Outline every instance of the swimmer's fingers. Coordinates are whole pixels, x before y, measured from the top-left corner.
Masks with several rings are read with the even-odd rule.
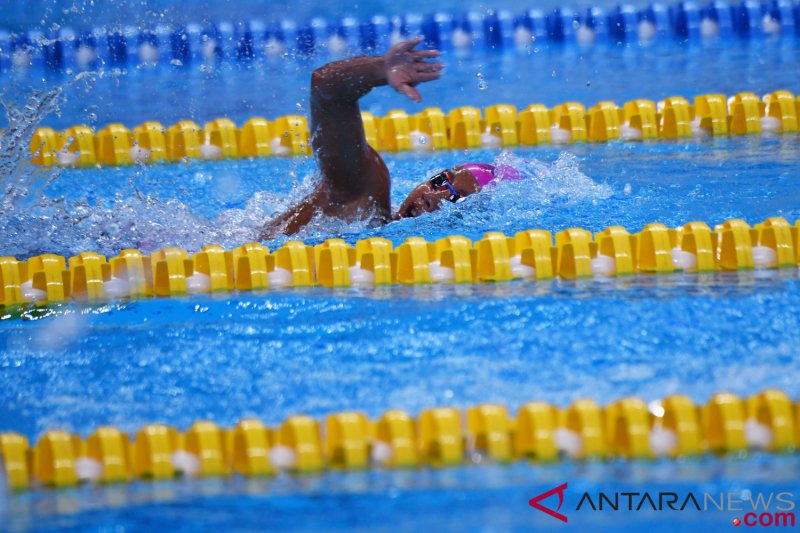
[[[433,72],[437,72],[441,71],[445,66],[441,63],[432,63],[424,62],[422,63],[417,63],[415,68],[416,72],[421,73]]]
[[[409,52],[421,42],[422,40],[419,36],[410,40],[403,42],[398,43],[392,47],[396,52]]]
[[[427,82],[439,79],[441,76],[441,72],[437,70],[438,71],[432,72],[419,72],[415,75],[414,80],[416,83],[420,83]]]
[[[396,90],[409,98],[413,101],[417,102],[421,102],[422,98],[421,94],[417,90],[407,83],[404,83],[397,86]]]
[[[441,53],[437,50],[419,50],[417,51],[412,51],[411,53],[415,60],[421,61],[422,59],[437,58]]]

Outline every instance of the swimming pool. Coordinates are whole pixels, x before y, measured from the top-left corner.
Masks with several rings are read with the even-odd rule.
[[[133,434],[146,423],[161,422],[184,429],[202,418],[229,428],[245,417],[256,417],[271,427],[300,412],[321,419],[330,413],[358,410],[375,419],[392,407],[414,414],[434,406],[506,405],[512,412],[529,400],[544,400],[562,408],[585,396],[603,405],[630,395],[652,402],[680,392],[700,404],[723,389],[745,398],[766,388],[781,389],[794,399],[800,391],[793,369],[800,356],[797,268],[791,269],[486,284],[334,289],[315,288],[139,300],[85,306],[74,303],[10,313],[0,321],[1,413],[2,426],[33,439],[56,426],[85,437],[102,424]],[[588,528],[708,528],[731,522],[735,512],[673,513],[627,513],[572,513],[583,490],[763,491],[792,490],[799,470],[795,455],[750,455],[682,461],[484,465],[437,470],[360,472],[247,480],[196,479],[3,495],[0,510],[12,530],[173,527],[247,529],[466,529],[507,530],[562,525],[528,506],[527,500],[563,482],[571,483],[566,503],[571,523]],[[737,217],[754,224],[772,216],[800,219],[797,133],[637,143],[579,144],[386,155],[394,179],[392,202],[396,206],[421,177],[465,160],[512,159],[529,177],[425,216],[376,228],[321,219],[297,237],[312,245],[337,236],[349,242],[380,235],[398,245],[411,234],[431,241],[457,233],[477,241],[488,231],[516,232],[532,228],[560,231],[577,225],[595,233],[615,224],[636,231],[656,220],[672,228],[697,219],[712,225]],[[2,212],[3,254],[24,258],[46,252],[69,256],[89,249],[111,256],[130,246],[149,253],[168,245],[195,251],[213,242],[230,249],[252,239],[259,224],[310,188],[316,166],[311,158],[297,157],[58,171],[57,175],[22,169],[16,177],[48,199],[18,198]],[[787,38],[625,47],[553,45],[535,51],[447,56],[446,80],[423,88],[426,104],[442,106],[543,103],[617,101],[719,92],[798,90],[793,66],[799,42]],[[58,115],[42,119],[57,129],[83,122],[96,127],[115,120],[131,126],[152,118],[167,124],[189,116],[201,122],[225,115],[240,123],[251,116],[306,112],[308,71],[325,58],[294,59],[276,64],[159,67],[104,74],[68,87]],[[367,97],[364,108],[379,116],[394,108],[415,109],[383,90]],[[18,99],[41,85],[36,71],[16,73],[8,88]],[[65,78],[55,73],[43,85],[61,85]],[[266,243],[274,250],[286,241]]]

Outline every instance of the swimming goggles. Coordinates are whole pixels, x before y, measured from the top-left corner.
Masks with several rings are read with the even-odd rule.
[[[453,175],[449,168],[431,177],[428,184],[435,190],[440,190],[444,187],[450,190],[451,196],[447,199],[451,202],[456,203],[462,201],[463,197],[456,191],[452,184],[452,179]]]

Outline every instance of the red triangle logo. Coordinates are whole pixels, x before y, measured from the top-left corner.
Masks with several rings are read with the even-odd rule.
[[[562,507],[564,500],[564,492],[569,484],[564,483],[529,500],[529,505],[534,508],[547,514],[565,523],[568,523],[568,517],[558,512]],[[543,506],[540,502],[554,495],[554,494],[558,494],[558,507],[554,510],[548,507]]]

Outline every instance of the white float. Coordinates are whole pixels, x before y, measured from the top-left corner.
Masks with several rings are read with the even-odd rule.
[[[639,40],[644,42],[651,41],[656,37],[657,33],[657,29],[655,25],[650,21],[646,20],[641,20],[638,25],[638,32]]]
[[[280,137],[275,137],[270,141],[271,151],[273,155],[282,156],[288,156],[292,154],[291,150],[283,145]]]
[[[614,258],[601,254],[599,254],[590,260],[590,265],[593,276],[603,276],[608,277],[616,275],[616,266]]]
[[[676,247],[671,250],[672,262],[673,266],[684,271],[694,270],[697,266],[697,260],[696,255],[690,252],[682,250],[680,247]]]
[[[91,482],[99,480],[102,476],[103,472],[103,464],[96,460],[85,456],[81,456],[76,459],[74,464],[77,478],[81,481],[87,481]]]
[[[575,432],[559,426],[554,432],[554,438],[557,449],[568,457],[571,458],[575,458],[580,454],[583,447],[582,438],[579,434]]]
[[[777,267],[777,255],[774,249],[761,245],[757,245],[752,247],[753,264],[755,269],[764,269]]]
[[[516,29],[514,34],[514,38],[515,44],[517,48],[523,50],[528,48],[533,42],[533,33],[527,28],[519,24]]]
[[[490,132],[486,131],[481,134],[481,141],[482,147],[487,148],[502,148],[502,138]]]
[[[432,137],[426,133],[416,130],[412,130],[409,134],[410,139],[412,148],[415,151],[429,151],[433,150]]]
[[[441,266],[440,261],[436,260],[429,263],[429,268],[431,280],[435,282],[452,282],[455,278],[455,271],[450,268]]]
[[[293,275],[291,271],[278,267],[277,267],[272,271],[267,273],[268,281],[268,286],[272,288],[278,288],[291,286],[293,281]]]
[[[521,263],[521,255],[515,255],[510,258],[510,268],[513,276],[518,278],[527,279],[531,279],[535,278],[535,268]]]
[[[151,155],[151,150],[135,145],[130,148],[130,154],[131,160],[135,163],[146,163],[150,161]]]
[[[757,420],[750,418],[745,421],[744,428],[745,435],[749,448],[766,449],[772,444],[773,438],[773,431],[767,426],[758,422]]]
[[[271,465],[274,467],[281,470],[286,470],[292,468],[296,463],[296,454],[291,448],[284,446],[278,445],[271,448],[268,453]]]
[[[649,434],[649,442],[651,450],[656,457],[661,457],[669,454],[677,447],[678,443],[676,434],[671,430],[661,427],[654,427]]]
[[[78,153],[67,150],[60,150],[56,155],[56,160],[58,165],[64,167],[73,167],[77,165],[80,159],[80,155]]]
[[[762,29],[765,34],[772,35],[777,35],[781,33],[781,25],[779,21],[774,18],[769,14],[765,14],[762,20]]]
[[[89,46],[83,45],[77,48],[76,55],[76,61],[79,66],[83,68],[87,67],[96,60],[97,56],[95,49]]]
[[[707,38],[717,37],[719,34],[719,26],[717,22],[709,18],[705,18],[701,20],[700,28],[700,32],[702,37]]]
[[[111,279],[103,282],[104,294],[107,298],[116,299],[126,297],[130,295],[130,288],[131,286],[128,280],[112,277]]]
[[[32,280],[28,280],[21,283],[20,286],[23,299],[34,302],[46,300],[47,298],[47,292],[33,287]]]
[[[701,126],[701,117],[697,116],[690,123],[690,127],[693,136],[698,137],[707,137],[709,134],[709,132]]]
[[[272,58],[279,57],[283,55],[284,51],[284,47],[283,42],[271,36],[266,42],[264,46],[266,56]]]
[[[376,465],[383,466],[389,463],[393,456],[392,448],[386,443],[382,441],[374,441],[371,450],[371,462]]]
[[[456,28],[452,34],[451,41],[454,48],[458,50],[462,50],[466,49],[471,48],[472,44],[472,38],[471,34],[465,31],[461,28]]]
[[[327,45],[328,51],[333,55],[344,55],[347,51],[347,41],[337,34],[333,34],[328,38]]]
[[[632,127],[626,122],[620,126],[620,139],[624,141],[638,141],[643,139],[643,133],[641,129]]]
[[[215,145],[206,143],[199,146],[199,150],[201,159],[208,160],[217,160],[222,158],[222,149]]]
[[[157,47],[149,43],[144,43],[138,47],[138,52],[139,58],[141,63],[157,63],[159,59],[159,51]]]
[[[199,272],[195,272],[190,276],[186,276],[186,291],[190,294],[196,294],[210,291],[211,285],[210,277],[207,275]]]
[[[588,45],[593,44],[596,40],[596,33],[593,29],[583,25],[577,29],[576,34],[576,39],[579,44]]]
[[[200,470],[201,463],[199,457],[184,450],[176,450],[171,456],[171,461],[174,468],[188,477],[195,477]]]
[[[569,143],[572,138],[572,134],[567,130],[563,129],[556,125],[552,125],[551,128],[551,142],[554,144],[562,144]]]
[[[769,116],[765,116],[760,118],[761,129],[763,133],[771,133],[778,132],[781,127],[781,120],[775,117]]]
[[[355,286],[362,285],[374,285],[374,273],[369,270],[361,268],[360,262],[356,262],[354,266],[349,267],[350,284]]]
[[[202,55],[205,61],[208,62],[216,60],[217,56],[216,54],[217,48],[217,42],[212,39],[207,39],[202,45]]]

